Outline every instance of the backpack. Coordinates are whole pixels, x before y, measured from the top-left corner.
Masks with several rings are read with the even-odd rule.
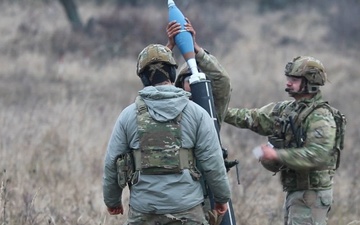
[[[338,156],[336,164],[336,170],[339,166],[340,160],[340,153],[342,149],[343,151],[344,145],[344,140],[346,128],[346,125],[347,121],[345,115],[341,113],[338,109],[330,105],[329,104],[329,103],[325,101],[323,102],[319,102],[312,105],[308,108],[307,108],[299,114],[298,120],[298,124],[301,124],[308,115],[316,109],[318,108],[325,107],[331,112],[334,118],[336,125],[336,131],[335,144],[333,148],[337,153],[338,151]]]

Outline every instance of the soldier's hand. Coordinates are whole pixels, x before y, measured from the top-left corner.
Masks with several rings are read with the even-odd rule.
[[[222,215],[218,214],[216,210],[215,209],[213,210],[208,211],[208,217],[209,215],[208,219],[209,225],[220,225],[222,221],[224,215]]]
[[[214,210],[216,210],[216,212],[220,215],[224,215],[228,209],[228,207],[227,203],[222,204],[220,203],[216,203],[215,201],[215,206]]]
[[[175,21],[170,21],[172,22],[169,22],[166,28],[166,30],[168,38],[168,42],[166,46],[171,50],[173,49],[176,44],[174,38],[180,31],[181,29],[181,25]]]
[[[195,42],[196,32],[189,19],[187,18],[185,18],[185,19],[187,23],[185,25],[185,29],[190,32],[193,38],[194,43]]]
[[[260,160],[277,160],[278,158],[276,150],[267,144],[263,144],[262,146],[261,144],[261,148],[263,152],[263,157],[262,155]]]
[[[114,208],[112,208],[108,207],[107,210],[108,211],[110,215],[114,215],[123,214],[123,207],[122,205]]]
[[[197,44],[196,39],[196,32],[189,19],[187,18],[185,18],[185,19],[187,23],[185,25],[185,29],[191,33],[193,40],[195,53],[196,53],[202,48]]]

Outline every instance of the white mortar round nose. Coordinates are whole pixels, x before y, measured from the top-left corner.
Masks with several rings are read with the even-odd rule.
[[[172,0],[168,0],[168,7],[172,6],[170,5],[175,5],[174,1]]]

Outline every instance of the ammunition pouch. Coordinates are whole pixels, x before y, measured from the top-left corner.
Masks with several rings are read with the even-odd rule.
[[[131,180],[135,170],[134,169],[134,159],[132,154],[131,153],[127,153],[119,156],[116,162],[118,179],[118,185],[123,189],[128,185],[126,184],[130,184]]]
[[[283,186],[283,190],[286,191],[312,190],[322,190],[331,189],[333,182],[333,178],[335,171],[334,169],[329,169],[310,171],[295,171],[290,169],[286,169],[281,171],[281,182]]]

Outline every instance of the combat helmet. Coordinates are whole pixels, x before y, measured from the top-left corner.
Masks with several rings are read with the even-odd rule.
[[[144,75],[144,70],[151,64],[162,62],[166,64],[170,65],[173,71],[169,74],[169,78],[171,82],[174,82],[176,77],[176,72],[177,64],[173,56],[173,54],[171,50],[167,47],[163,45],[159,44],[150,44],[141,51],[138,56],[137,63],[137,71],[136,69],[137,74],[141,79],[144,85],[145,86],[149,86],[150,82],[148,77]]]
[[[315,93],[319,91],[319,86],[323,86],[327,79],[327,75],[324,67],[322,63],[317,59],[313,57],[309,56],[298,56],[291,61],[286,64],[285,69],[285,76],[301,77],[305,78],[306,82],[305,85],[305,89],[301,93]]]

